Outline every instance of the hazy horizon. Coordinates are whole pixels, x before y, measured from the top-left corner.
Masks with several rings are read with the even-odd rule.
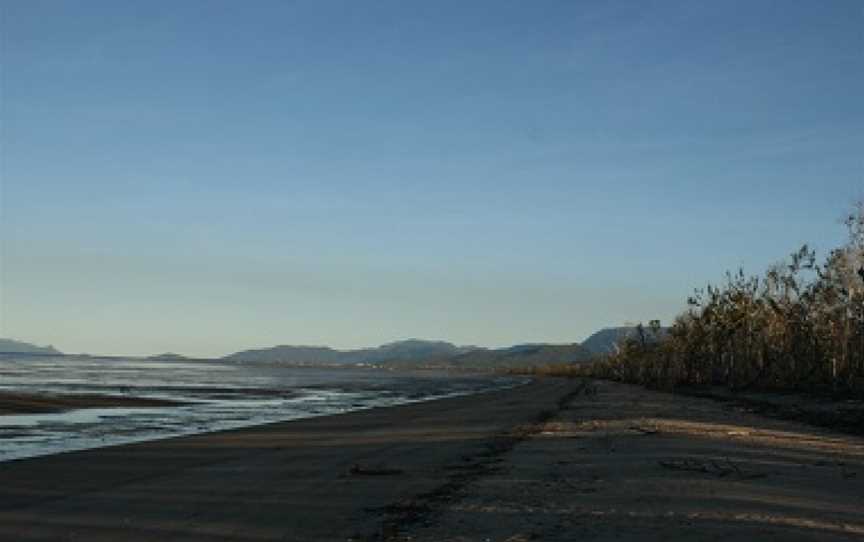
[[[168,351],[207,358],[243,349],[295,343],[354,349],[412,337],[494,347],[530,342],[573,343],[604,327],[654,319],[671,322],[692,290],[740,266],[756,274],[807,242],[823,255],[845,238],[838,220],[864,192],[864,11],[859,1],[826,2],[622,3],[592,2],[294,2],[7,2],[0,6],[0,109],[0,336],[56,347],[63,351],[146,356]]]
[[[444,338],[403,337],[385,341],[375,344],[358,345],[346,347],[336,347],[327,343],[316,344],[301,342],[287,344],[281,343],[254,345],[239,345],[232,350],[215,355],[199,357],[218,359],[239,351],[270,348],[280,346],[288,346],[302,348],[330,348],[340,351],[347,351],[378,347],[390,344],[412,341],[433,342],[446,342],[458,347],[495,349],[528,344],[553,344],[532,342],[492,345],[469,344],[455,343]],[[13,337],[0,337],[0,340],[7,339],[14,341],[23,342],[41,347],[54,347],[64,355],[123,356],[137,357],[148,356],[156,356],[164,354],[177,354],[189,357],[198,357],[193,354],[155,349],[145,352],[132,354],[124,352],[106,352],[89,350],[85,351],[66,351],[58,345],[35,341],[21,341]],[[559,343],[563,344],[582,343],[588,336],[577,340]],[[606,326],[610,327],[620,327],[618,326]]]

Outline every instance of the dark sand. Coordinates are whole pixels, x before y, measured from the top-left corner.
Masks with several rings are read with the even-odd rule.
[[[381,515],[377,510],[403,499],[434,490],[447,480],[451,467],[483,452],[492,435],[534,419],[540,410],[549,408],[576,383],[550,380],[509,390],[230,431],[0,463],[0,540],[147,540],[343,540],[380,531]],[[376,474],[381,469],[397,469],[399,474]],[[359,465],[360,473],[351,474],[352,466]]]
[[[0,395],[0,415],[46,413],[85,408],[136,407],[176,406],[184,403],[174,401],[157,399],[121,396],[90,394],[41,394],[12,392],[2,391]]]
[[[795,423],[768,419],[710,400],[670,395],[606,383],[596,385],[570,380],[542,380],[517,389],[189,437],[0,463],[0,540],[153,540],[424,541],[516,542],[534,540],[864,540],[864,439],[836,434]]]
[[[864,439],[797,423],[766,418],[736,405],[603,382],[596,384],[596,393],[579,394],[504,458],[495,471],[477,480],[455,498],[438,506],[434,522],[427,527],[417,523],[402,531],[403,539],[416,542],[461,541],[525,542],[535,540],[561,542],[574,540],[613,541],[835,541],[864,540]]]

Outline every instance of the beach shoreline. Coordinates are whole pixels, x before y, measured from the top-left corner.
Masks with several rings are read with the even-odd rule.
[[[154,540],[425,541],[630,540],[704,539],[705,534],[753,539],[776,536],[791,540],[849,540],[864,536],[864,440],[792,422],[768,419],[712,400],[667,394],[614,383],[548,378],[510,389],[225,431],[0,463],[0,540]]]
[[[554,408],[556,400],[576,384],[568,381],[549,380],[501,390],[217,432],[0,462],[0,540],[62,540],[72,536],[89,540],[150,540],[157,538],[201,540],[328,540],[378,532],[379,516],[368,512],[437,488],[452,465],[481,452],[490,438],[519,424],[531,422],[541,410]],[[399,475],[374,475],[383,468],[399,470]]]

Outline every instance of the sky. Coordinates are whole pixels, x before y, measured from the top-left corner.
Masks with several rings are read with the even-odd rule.
[[[685,307],[686,295],[732,268],[758,273],[807,241],[823,254],[844,240],[839,219],[864,192],[864,5],[859,1],[378,1],[1,1],[0,12],[0,336],[54,345],[64,351],[137,355],[169,351],[206,357],[275,344],[324,344],[344,349],[415,337],[494,347],[525,342],[575,342],[604,326],[659,318],[666,324]]]

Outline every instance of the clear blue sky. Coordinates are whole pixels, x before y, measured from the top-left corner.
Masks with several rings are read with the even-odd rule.
[[[142,354],[168,350],[197,355],[219,355],[247,347],[294,343],[354,347],[407,337],[438,338],[466,344],[501,345],[530,341],[573,342],[602,326],[676,315],[691,290],[739,266],[757,273],[806,241],[825,251],[843,240],[838,218],[864,191],[864,5],[859,1],[437,1],[7,1],[2,1],[2,217],[0,221],[0,335],[55,345],[66,351]]]

